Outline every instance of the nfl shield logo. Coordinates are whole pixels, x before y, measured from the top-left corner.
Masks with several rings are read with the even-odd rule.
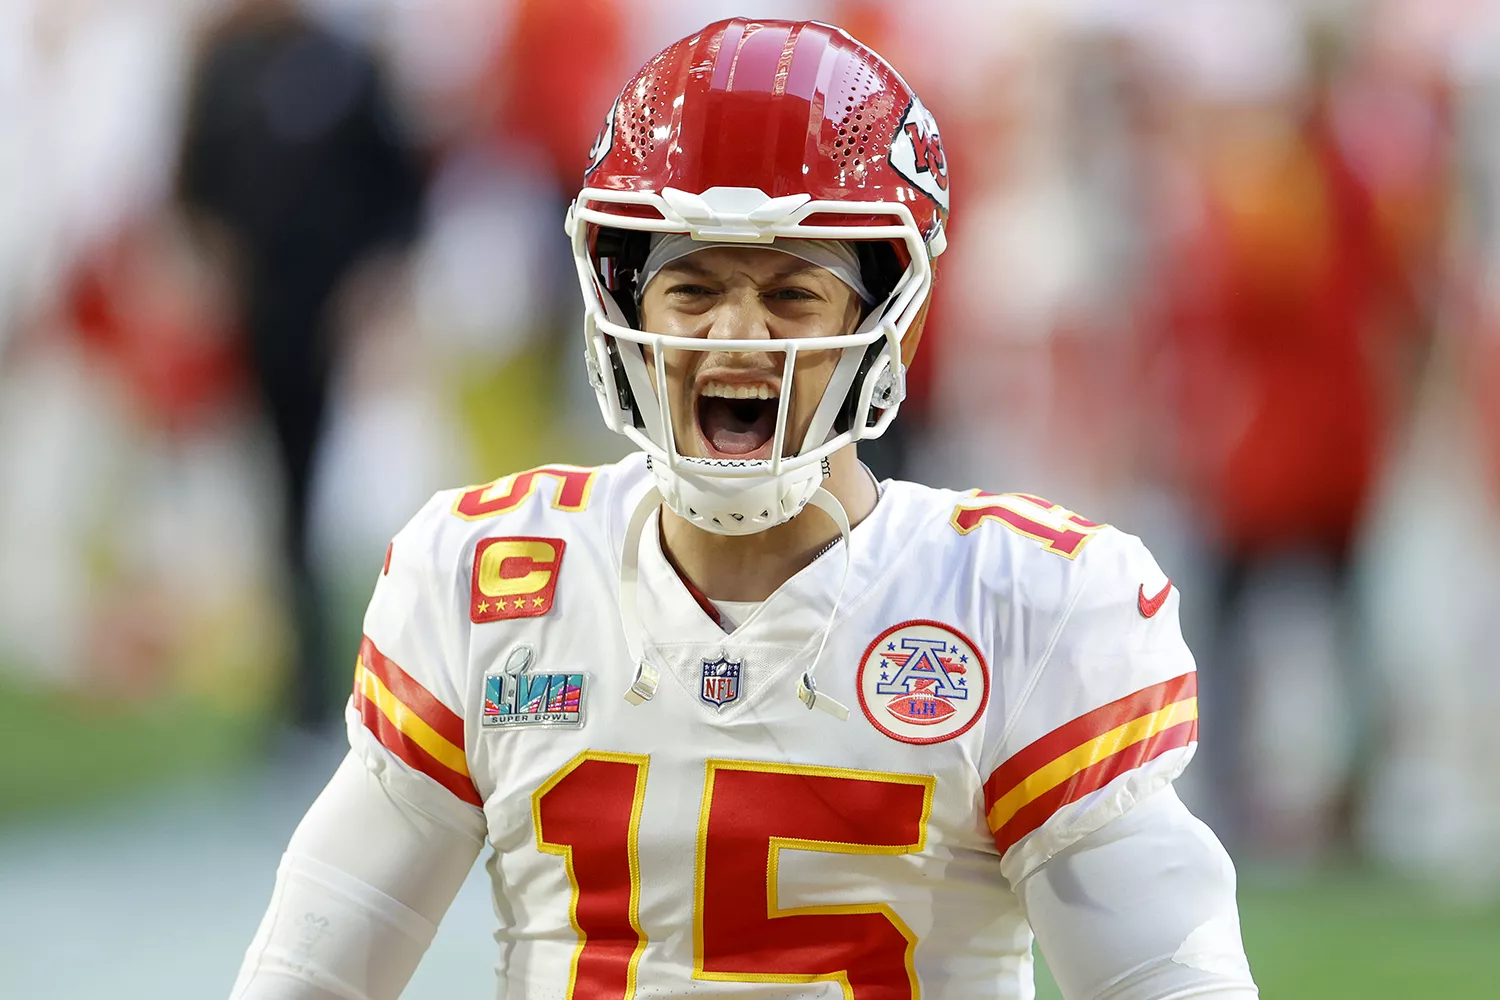
[[[738,699],[740,693],[741,661],[730,661],[722,655],[715,661],[704,660],[701,679],[700,696],[704,702],[719,708]]]

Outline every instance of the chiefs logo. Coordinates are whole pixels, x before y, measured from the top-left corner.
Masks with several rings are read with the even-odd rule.
[[[942,742],[962,734],[972,726],[987,705],[989,677],[986,663],[977,648],[957,630],[937,622],[916,619],[896,625],[881,633],[868,647],[859,667],[857,686],[861,706],[870,722],[886,736],[908,743],[923,744]]]
[[[588,152],[589,162],[585,172],[585,178],[595,170],[611,151],[613,144],[613,129],[618,103],[618,96],[609,109],[605,121]]]
[[[914,98],[904,114],[893,139],[890,154],[890,163],[898,174],[928,195],[946,210],[949,206],[949,182],[945,156],[942,147],[936,120],[920,101]]]
[[[936,133],[924,133],[921,127],[915,122],[909,122],[904,125],[904,130],[915,151],[916,172],[931,174],[934,181],[942,190],[947,191],[948,181],[944,155]]]

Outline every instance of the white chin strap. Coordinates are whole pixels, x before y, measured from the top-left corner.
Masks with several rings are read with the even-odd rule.
[[[661,493],[654,489],[647,491],[635,508],[626,530],[620,568],[619,604],[622,628],[631,661],[636,664],[635,675],[625,694],[625,698],[631,705],[640,705],[654,697],[659,684],[660,671],[648,661],[638,608],[639,545],[646,524],[652,512],[665,502]],[[840,608],[852,562],[849,540],[850,524],[843,506],[831,493],[816,485],[807,501],[827,513],[839,528],[844,556],[844,563],[839,586],[829,617],[819,632],[816,651],[799,681],[797,695],[809,709],[818,708],[843,722],[848,719],[849,709],[839,701],[817,690],[814,675]]]
[[[828,460],[777,476],[729,478],[711,473],[716,460],[698,459],[678,459],[678,469],[672,470],[664,462],[648,459],[661,499],[677,514],[696,526],[712,533],[726,535],[744,535],[758,533],[790,520],[812,501],[828,471]],[[694,471],[695,465],[704,471]]]

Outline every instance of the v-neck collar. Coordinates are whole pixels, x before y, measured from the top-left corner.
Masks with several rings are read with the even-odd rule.
[[[815,640],[828,619],[844,568],[843,539],[839,539],[781,585],[759,607],[728,633],[720,626],[718,613],[709,614],[712,603],[694,593],[696,589],[680,576],[663,551],[660,536],[660,509],[651,514],[641,538],[639,610],[647,642],[658,648],[709,643],[728,645],[765,644],[796,648]],[[843,607],[850,608],[886,567],[872,559],[872,540],[882,535],[896,505],[883,489],[880,498],[868,516],[852,529],[849,540],[851,564]]]

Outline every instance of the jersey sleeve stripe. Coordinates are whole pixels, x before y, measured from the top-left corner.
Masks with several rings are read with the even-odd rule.
[[[450,744],[444,747],[441,740],[428,738],[435,736],[428,726],[424,732],[419,719],[410,713],[395,699],[374,674],[361,666],[357,673],[356,699],[363,723],[385,747],[414,769],[432,778],[461,800],[482,808],[482,802],[466,769],[458,770],[438,758],[427,746],[439,750],[451,762],[455,751],[462,764],[462,752]],[[413,732],[403,730],[402,725],[409,725]]]
[[[1184,699],[1196,697],[1196,672],[1191,671],[1167,681],[1136,691],[1077,718],[1041,737],[1007,759],[992,773],[985,786],[987,812],[1001,798],[1030,775],[1062,755],[1123,725]]]
[[[394,695],[373,672],[361,665],[357,670],[357,682],[364,699],[374,705],[394,730],[423,749],[431,757],[445,767],[465,777],[468,773],[463,749],[448,741],[430,727]]]
[[[398,698],[375,672],[367,668],[365,657],[361,656],[355,671],[355,701],[363,723],[385,747],[414,769],[429,776],[462,800],[476,806],[483,805],[468,771],[462,747],[448,741]]]
[[[464,746],[464,723],[462,718],[441,702],[393,661],[380,652],[368,637],[364,637],[361,644],[359,658],[367,670],[373,673],[387,690],[412,713],[444,740],[460,748]]]
[[[1128,758],[1140,756],[1143,743],[1162,732],[1197,718],[1196,697],[1174,703],[1158,711],[1134,720],[1082,745],[1050,762],[1027,777],[991,805],[988,812],[988,822],[993,831],[1007,824],[1025,805],[1067,782],[1075,780],[1077,775],[1107,759],[1124,754]]]
[[[1123,751],[1105,758],[1079,771],[1068,780],[1050,789],[1025,803],[1000,827],[991,826],[997,848],[1002,855],[1023,838],[1043,825],[1057,810],[1102,788],[1121,775],[1152,760],[1170,750],[1187,746],[1197,739],[1197,721],[1195,717],[1157,733]]]
[[[1159,746],[1159,734],[1189,726],[1192,738],[1196,738],[1196,674],[1191,672],[1120,699],[1083,716],[1038,739],[1003,763],[984,785],[987,823],[1000,842],[1000,830],[1012,834],[1022,814],[1035,815],[1034,802],[1057,800],[1053,810],[1088,793],[1120,773],[1140,765],[1169,747]],[[1108,771],[1111,777],[1091,787],[1079,775],[1097,775]],[[1014,837],[1024,836],[1034,825]],[[1050,813],[1037,818],[1037,825]]]
[[[363,722],[385,747],[415,770],[427,775],[446,788],[462,801],[481,808],[483,803],[471,780],[440,763],[419,745],[393,726],[389,719],[376,704],[364,696],[359,696],[358,706]]]

